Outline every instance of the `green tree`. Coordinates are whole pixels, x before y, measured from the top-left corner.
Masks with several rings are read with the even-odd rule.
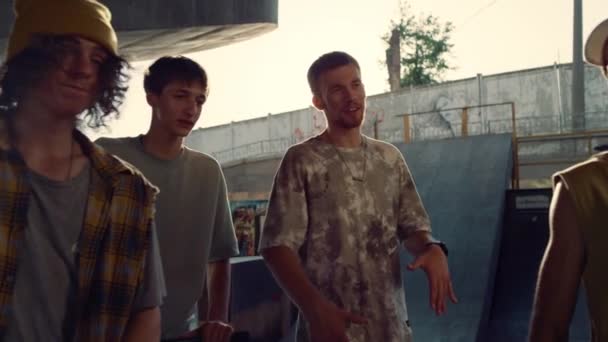
[[[431,15],[425,16],[412,15],[409,5],[404,0],[401,4],[400,19],[391,21],[389,33],[382,38],[390,46],[386,51],[386,63],[389,73],[389,82],[392,90],[405,87],[432,84],[440,82],[444,73],[451,68],[447,60],[450,51],[453,46],[450,42],[450,35],[454,26],[449,22],[442,24],[438,18]]]

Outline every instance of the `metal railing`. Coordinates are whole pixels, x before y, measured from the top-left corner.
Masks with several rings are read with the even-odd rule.
[[[420,141],[472,136],[476,135],[508,133],[512,135],[513,153],[513,161],[512,188],[519,189],[519,178],[521,166],[553,164],[581,160],[593,154],[593,147],[608,140],[608,111],[585,112],[584,119],[585,127],[592,128],[582,132],[576,131],[574,127],[581,127],[571,115],[533,115],[517,117],[514,102],[506,102],[476,106],[458,107],[398,115],[404,121],[401,129],[383,129],[379,126],[374,132],[379,139],[391,142],[403,142],[408,143]],[[295,137],[285,137],[274,139],[264,140],[212,153],[215,158],[222,164],[277,157],[281,156],[289,147],[297,142]]]
[[[515,105],[512,101],[490,104],[460,107],[443,108],[434,110],[397,115],[403,119],[403,141],[408,144],[414,141],[473,136],[474,135],[508,133],[512,134],[513,154],[513,164],[518,166],[517,136],[518,138]],[[514,189],[519,187],[519,166],[512,169],[511,185]],[[493,117],[490,119],[488,113],[491,109]]]
[[[515,119],[515,104],[510,102],[458,107],[442,108],[412,113],[406,113],[395,116],[403,119],[403,141],[407,143],[424,140],[430,140],[486,134],[513,133],[517,137],[517,127]],[[491,110],[491,118],[489,113]]]
[[[294,138],[290,137],[274,139],[260,141],[245,145],[243,145],[217,152],[211,154],[217,159],[220,164],[242,161],[267,157],[280,155],[286,151],[288,147],[292,145],[296,142]]]
[[[520,184],[520,170],[522,166],[539,165],[565,164],[582,160],[593,154],[595,146],[608,142],[608,111],[585,112],[583,116],[555,115],[517,117],[514,103],[508,102],[480,106],[458,107],[399,115],[403,120],[403,140],[407,143],[424,140],[430,140],[486,134],[510,133],[512,137],[513,151],[513,161],[512,188],[518,189]],[[491,109],[491,119],[489,114],[483,109]],[[433,119],[419,119],[424,116],[430,117]]]
[[[597,148],[608,143],[608,129],[603,129],[599,130],[593,130],[575,133],[567,133],[540,135],[518,138],[519,156],[519,166],[566,164],[577,162],[588,158],[592,155],[598,152]]]

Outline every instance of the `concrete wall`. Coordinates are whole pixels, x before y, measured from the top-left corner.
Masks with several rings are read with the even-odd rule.
[[[270,191],[275,174],[279,166],[280,162],[280,158],[271,158],[230,165],[224,166],[223,170],[226,180],[229,193],[238,193],[242,192],[251,193],[266,193]]]
[[[540,68],[453,81],[433,86],[413,88],[369,97],[364,132],[373,137],[373,122],[378,122],[378,138],[392,142],[404,141],[403,120],[399,115],[430,111],[426,114],[412,116],[410,134],[413,141],[457,137],[461,135],[461,111],[447,109],[460,107],[509,102],[515,102],[518,136],[567,132],[571,131],[572,125],[570,97],[571,65],[557,65]],[[323,114],[310,107],[295,111],[213,127],[195,130],[187,140],[188,145],[214,155],[223,163],[236,161],[248,158],[281,154],[287,146],[322,131],[326,125]],[[608,128],[608,84],[595,67],[586,67],[586,120],[588,129]],[[512,132],[511,108],[508,104],[477,109],[468,109],[469,120],[468,129],[470,135]],[[261,146],[261,141],[274,142],[274,146]],[[533,147],[529,147],[530,153],[536,153]]]

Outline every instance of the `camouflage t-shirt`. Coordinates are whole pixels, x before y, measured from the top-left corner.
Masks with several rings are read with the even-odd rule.
[[[407,324],[407,315],[400,267],[398,246],[415,231],[430,231],[430,223],[406,164],[399,150],[391,145],[364,136],[362,147],[351,149],[334,147],[317,136],[289,148],[276,174],[260,245],[260,249],[276,246],[286,246],[296,251],[309,278],[325,297],[344,309],[361,315],[370,321],[366,326],[351,324],[347,331],[350,342],[376,341],[397,342],[409,341],[411,332]],[[300,337],[305,329],[304,325],[299,325]]]

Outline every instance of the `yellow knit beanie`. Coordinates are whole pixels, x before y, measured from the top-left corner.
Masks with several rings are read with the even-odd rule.
[[[111,14],[107,7],[95,0],[15,0],[15,21],[10,35],[5,60],[9,60],[27,47],[33,34],[76,35],[95,41],[104,47],[110,52],[117,55],[117,39],[116,34],[111,24]]]

